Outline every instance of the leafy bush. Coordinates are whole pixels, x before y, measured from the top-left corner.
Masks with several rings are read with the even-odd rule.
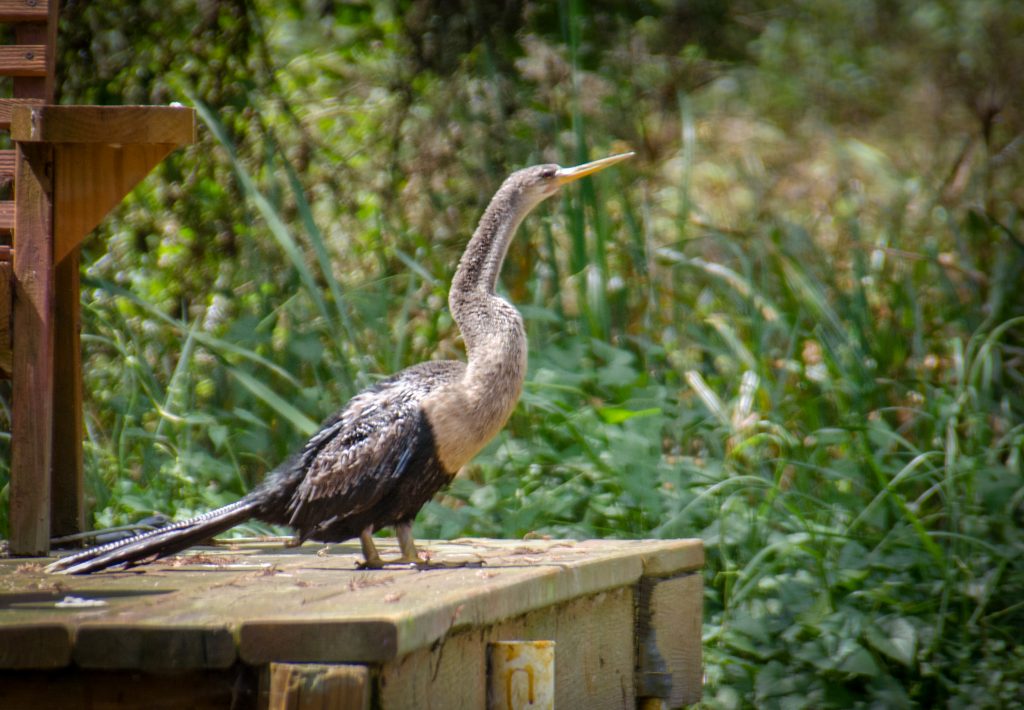
[[[445,306],[448,279],[475,219],[508,169],[544,160],[571,163],[631,146],[640,156],[529,218],[506,263],[503,286],[524,313],[531,340],[530,373],[521,405],[504,433],[418,518],[418,535],[701,537],[706,543],[705,702],[709,707],[1010,706],[1023,700],[1024,486],[1024,239],[1021,235],[1023,9],[1019,1],[762,3],[594,4],[211,2],[68,3],[63,31],[66,102],[184,101],[200,109],[201,143],[169,160],[86,245],[84,285],[89,489],[97,525],[120,523],[160,509],[180,517],[240,496],[350,395],[380,375],[428,357],[460,357],[458,337]]]

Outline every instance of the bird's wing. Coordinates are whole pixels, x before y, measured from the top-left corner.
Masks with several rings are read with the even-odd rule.
[[[323,428],[308,441],[293,464],[303,467],[303,474],[289,502],[290,524],[300,529],[307,529],[314,523],[322,523],[320,512],[326,502],[338,514],[348,516],[367,510],[379,501],[406,472],[417,446],[422,445],[422,427],[427,425],[420,405],[426,396],[461,377],[465,367],[460,361],[427,362],[407,369],[354,397],[343,410],[326,422]]]

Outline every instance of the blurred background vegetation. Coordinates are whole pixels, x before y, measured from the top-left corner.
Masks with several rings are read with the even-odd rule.
[[[240,497],[362,385],[417,360],[462,355],[446,303],[447,286],[461,249],[492,192],[511,169],[547,160],[569,164],[630,148],[639,156],[530,216],[506,263],[503,286],[527,318],[531,368],[522,402],[507,429],[417,520],[419,536],[701,537],[707,545],[705,654],[707,707],[1008,707],[1024,700],[1024,222],[1024,3],[1019,0],[813,0],[648,0],[644,2],[225,0],[66,0],[61,31],[62,103],[184,103],[200,110],[200,143],[171,157],[85,245],[83,279],[88,484],[96,526],[132,521],[158,510],[181,517]]]

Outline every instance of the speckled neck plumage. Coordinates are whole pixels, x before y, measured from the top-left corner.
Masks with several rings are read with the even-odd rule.
[[[523,219],[539,200],[529,198],[513,174],[497,192],[485,212],[461,259],[449,292],[449,306],[466,345],[468,364],[461,382],[425,402],[424,408],[435,434],[439,456],[445,467],[453,473],[472,458],[504,425],[518,401],[526,374],[527,342],[522,320],[517,310],[507,301],[495,293],[498,277],[511,240]]]

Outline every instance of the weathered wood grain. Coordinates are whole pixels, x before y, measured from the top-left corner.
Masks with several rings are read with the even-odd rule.
[[[669,579],[644,578],[639,583],[637,619],[637,694],[641,697],[663,699],[669,708],[699,702],[702,690],[702,651],[701,638],[703,581],[700,574],[692,573]]]
[[[291,664],[271,663],[265,672],[267,677],[267,710],[369,710],[372,687],[369,669],[362,665],[340,664]]]
[[[555,640],[556,707],[631,708],[643,697],[636,670],[649,668],[652,651],[659,658],[666,682],[651,699],[673,704],[700,699],[700,578],[692,567],[700,541],[528,541],[467,540],[421,545],[434,558],[472,560],[484,566],[452,569],[363,571],[356,569],[358,544],[291,549],[248,543],[205,549],[132,571],[75,577],[45,575],[40,564],[0,559],[0,643],[34,644],[34,629],[45,642],[28,660],[17,658],[18,668],[57,667],[70,662],[79,684],[98,674],[141,673],[146,678],[165,678],[171,672],[189,678],[200,669],[229,674],[240,668],[261,668],[261,707],[327,707],[318,703],[355,694],[354,707],[365,708],[368,696],[381,708],[483,707],[486,699],[487,643],[506,640]],[[25,698],[25,670],[0,691],[0,707],[10,697]],[[66,707],[90,707],[69,701],[59,683],[38,697],[61,700]],[[397,554],[393,541],[380,541],[384,554]],[[671,576],[645,577],[644,565]],[[184,687],[174,701],[190,707]],[[0,655],[0,663],[13,664],[13,654]],[[163,699],[145,692],[146,701]]]
[[[211,549],[128,571],[82,577],[50,576],[28,567],[15,575],[12,561],[0,561],[0,596],[27,586],[60,585],[50,598],[12,610],[0,609],[0,629],[7,623],[65,623],[79,641],[88,638],[90,647],[74,648],[74,658],[82,665],[127,668],[161,662],[159,657],[146,657],[142,646],[116,641],[121,632],[145,628],[148,643],[191,648],[192,639],[226,631],[235,639],[237,658],[252,665],[273,662],[328,662],[383,663],[431,646],[464,629],[490,626],[574,599],[635,585],[643,575],[643,558],[674,557],[680,548],[700,547],[700,541],[528,541],[467,540],[423,545],[437,559],[485,562],[481,568],[364,571],[355,569],[359,557],[357,544],[334,545],[323,555],[312,554],[316,546],[288,549],[242,544],[233,549]],[[104,601],[106,606],[55,610],[54,603],[68,595]],[[380,546],[386,554],[396,554],[394,542],[382,539]]]
[[[489,642],[507,640],[555,640],[555,707],[585,708],[589,710],[615,710],[634,707],[634,651],[633,642],[634,596],[631,588],[621,588],[543,608],[490,627],[467,629],[382,666],[377,684],[382,707],[403,707],[403,700],[418,698],[425,710],[442,710],[447,707],[486,708],[487,682],[486,648]]]

